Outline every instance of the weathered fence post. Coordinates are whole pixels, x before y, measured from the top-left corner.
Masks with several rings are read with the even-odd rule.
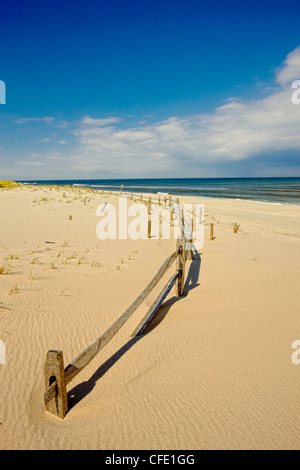
[[[212,222],[210,225],[210,240],[213,240],[214,238],[214,225]]]
[[[50,350],[47,354],[44,368],[45,386],[45,390],[47,390],[56,383],[54,395],[49,397],[45,397],[46,410],[50,413],[64,420],[64,418],[68,411],[68,402],[66,384],[65,379],[65,375],[63,355],[62,351]]]
[[[175,287],[175,292],[177,296],[182,296],[184,293],[185,274],[186,252],[186,241],[185,236],[183,230],[182,233],[182,238],[177,240],[177,248],[179,253],[176,262],[176,267],[178,274],[178,276]]]
[[[174,220],[174,211],[173,213],[174,208],[172,198],[170,195],[169,204],[171,216],[170,217],[171,222],[175,221]]]
[[[151,195],[148,202],[148,238],[151,238],[151,216],[152,202]]]

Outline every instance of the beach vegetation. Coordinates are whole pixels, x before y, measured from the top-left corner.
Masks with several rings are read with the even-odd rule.
[[[19,289],[18,285],[16,285],[12,287],[8,293],[9,296],[18,294],[20,293],[20,289]]]
[[[92,261],[91,266],[92,268],[97,267],[103,267],[103,263],[102,265],[101,263],[96,261]]]
[[[36,281],[40,279],[39,278],[36,273],[32,272],[34,271],[32,270],[29,276],[29,277],[32,281]]]
[[[19,183],[12,181],[0,181],[0,189],[12,189],[23,186]]]
[[[233,229],[234,233],[238,233],[238,231],[240,227],[240,225],[236,223],[234,223]]]
[[[6,265],[2,265],[1,267],[0,265],[0,275],[6,275],[10,273],[12,269],[11,270],[11,266]]]
[[[18,255],[10,254],[8,256],[4,258],[6,260],[4,261],[14,260],[18,260],[19,258],[19,256]]]

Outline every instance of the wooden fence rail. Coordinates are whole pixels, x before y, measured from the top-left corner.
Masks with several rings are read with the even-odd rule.
[[[141,335],[154,317],[160,307],[175,284],[175,291],[177,296],[182,296],[183,292],[185,276],[186,250],[186,241],[183,229],[182,236],[177,242],[176,251],[169,256],[162,265],[153,278],[143,291],[124,313],[97,339],[78,356],[64,369],[63,351],[51,350],[47,353],[44,370],[45,386],[44,401],[48,412],[62,419],[64,418],[68,410],[67,386],[92,360],[108,343],[133,314],[163,277],[171,266],[177,259],[176,271],[165,286],[149,309],[146,315],[133,332],[132,336]]]
[[[141,200],[141,202],[146,202],[150,200],[151,202],[159,205],[163,205],[163,204],[169,207],[171,207],[173,203],[172,196],[170,196],[166,194],[158,194],[155,198],[152,193],[148,195],[144,193],[142,193],[144,194],[127,191],[125,193],[124,189],[120,194],[121,196],[125,196],[129,197],[129,200],[134,200],[132,199]]]

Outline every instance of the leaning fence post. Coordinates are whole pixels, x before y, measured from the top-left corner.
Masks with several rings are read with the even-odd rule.
[[[184,294],[185,272],[185,245],[184,240],[179,240],[178,238],[177,243],[178,251],[179,251],[177,259],[177,265],[176,265],[178,273],[179,274],[177,280],[175,288],[175,292],[177,296],[181,296]]]
[[[50,413],[62,419],[64,418],[68,411],[68,402],[66,384],[65,379],[65,375],[63,355],[62,351],[50,350],[47,354],[44,368],[45,386],[46,391],[56,382],[55,392],[53,398],[52,396],[48,402],[45,397],[46,410]]]
[[[178,276],[175,287],[175,292],[177,296],[182,296],[184,293],[185,274],[186,252],[186,240],[183,225],[184,221],[183,220],[183,214],[182,216],[182,224],[181,239],[177,239],[177,244],[178,254],[176,262],[176,268],[178,272]]]

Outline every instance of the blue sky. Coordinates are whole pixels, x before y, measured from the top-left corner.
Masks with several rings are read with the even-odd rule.
[[[6,83],[7,90],[6,105],[0,105],[0,178],[27,179],[65,178],[253,176],[300,176],[300,107],[291,103],[291,83],[300,78],[300,6],[299,2],[269,1],[155,1],[33,1],[23,2],[12,0],[0,5],[0,79]]]

